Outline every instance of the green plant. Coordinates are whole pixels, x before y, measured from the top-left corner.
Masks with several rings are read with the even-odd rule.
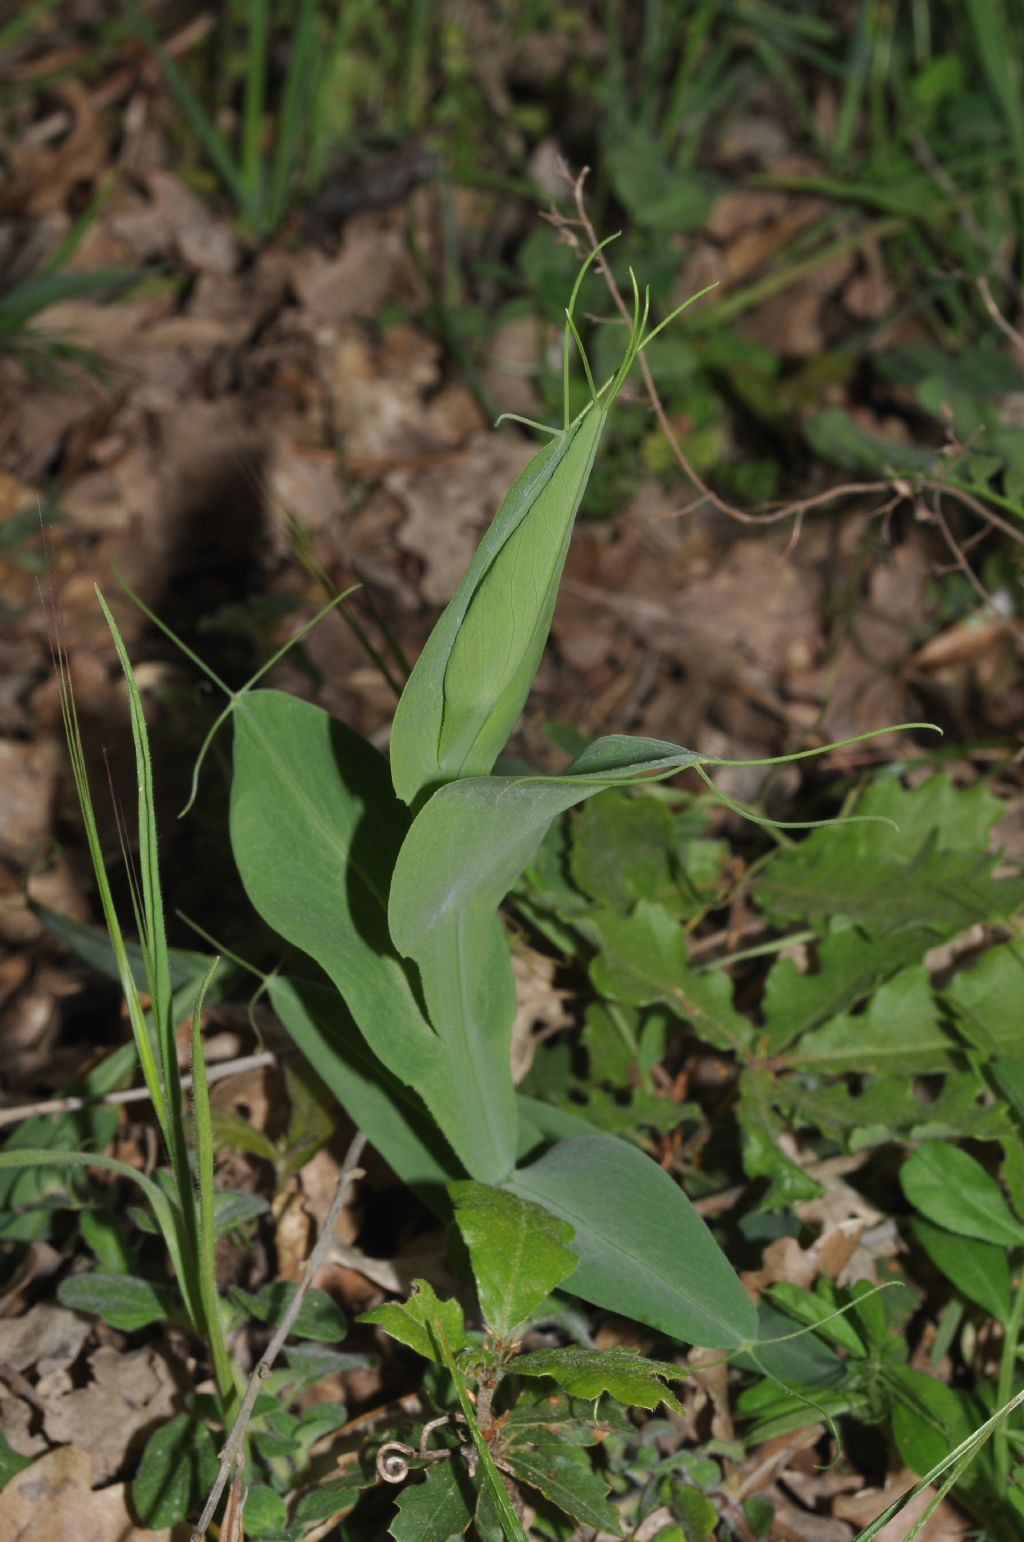
[[[374,7],[363,4],[345,5],[336,18],[317,0],[299,0],[293,5],[264,0],[225,10],[225,25],[240,24],[243,39],[241,51],[242,97],[237,136],[221,128],[214,110],[208,111],[187,72],[162,47],[138,0],[125,0],[131,26],[148,46],[178,107],[236,207],[240,219],[253,234],[266,238],[280,226],[299,183],[308,195],[324,174],[332,142],[344,138],[351,128],[347,104],[356,86],[348,77],[346,54],[356,29],[371,16]],[[278,87],[271,96],[271,45],[276,34],[287,41],[287,65]]]

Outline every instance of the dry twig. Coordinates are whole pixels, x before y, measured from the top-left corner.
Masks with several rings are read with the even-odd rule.
[[[335,1228],[354,1180],[364,1175],[358,1165],[366,1140],[365,1134],[357,1133],[350,1144],[345,1156],[335,1193],[315,1245],[308,1258],[299,1284],[266,1350],[252,1373],[246,1392],[227,1441],[221,1453],[219,1470],[196,1529],[192,1533],[191,1542],[203,1542],[226,1484],[233,1473],[241,1468],[244,1438],[261,1385],[266,1379],[291,1329],[318,1270],[326,1259],[333,1240]]]

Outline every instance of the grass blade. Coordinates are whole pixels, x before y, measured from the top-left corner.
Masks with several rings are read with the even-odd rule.
[[[224,1336],[216,1283],[214,1200],[213,1178],[214,1162],[212,1122],[201,1027],[202,1009],[205,997],[220,962],[215,957],[197,992],[192,1015],[192,1098],[198,1190],[198,1235],[197,1272],[206,1330],[219,1394],[226,1413],[230,1412],[237,1390]]]
[[[250,206],[254,210],[261,207],[263,190],[262,137],[265,105],[268,20],[267,0],[248,0],[248,42],[242,128],[241,173]]]
[[[132,27],[150,50],[168,88],[246,221],[255,229],[258,225],[258,211],[251,203],[244,178],[227,144],[203,109],[184,73],[162,47],[154,30],[136,0],[126,0]]]
[[[281,219],[287,206],[291,182],[298,160],[305,127],[312,114],[316,93],[312,88],[312,77],[315,63],[318,26],[316,0],[302,0],[292,36],[289,63],[277,125],[267,201],[263,213],[263,228],[271,231]]]

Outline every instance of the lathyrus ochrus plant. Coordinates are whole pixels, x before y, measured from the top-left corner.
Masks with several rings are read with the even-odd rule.
[[[522,711],[546,639],[571,531],[611,407],[641,349],[657,334],[634,281],[633,323],[618,371],[598,388],[580,346],[591,398],[578,417],[569,418],[569,366],[574,306],[589,259],[575,283],[564,333],[564,425],[529,463],[508,494],[407,681],[394,721],[390,767],[367,741],[317,707],[274,690],[250,691],[235,698],[231,839],[248,897],[269,925],[321,968],[331,985],[275,975],[266,982],[275,1010],[328,1085],[401,1177],[428,1194],[465,1176],[533,1202],[572,1226],[576,1264],[568,1287],[583,1299],[639,1319],[684,1341],[706,1346],[737,1347],[755,1334],[755,1309],[716,1243],[677,1185],[637,1148],[516,1093],[510,1070],[510,1034],[516,1003],[509,945],[497,911],[556,817],[606,787],[702,768],[701,756],[672,743],[613,735],[593,742],[562,775],[495,775],[493,765]]]

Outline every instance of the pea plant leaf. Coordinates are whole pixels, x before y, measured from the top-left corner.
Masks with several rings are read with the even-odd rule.
[[[615,1137],[592,1136],[562,1141],[529,1167],[518,1171],[506,1187],[523,1198],[537,1202],[575,1228],[571,1247],[581,1261],[571,1277],[573,1292],[594,1303],[640,1321],[692,1345],[737,1348],[756,1336],[756,1309],[713,1237],[680,1188],[648,1156]]]
[[[577,1266],[577,1258],[566,1245],[572,1239],[572,1228],[541,1207],[504,1191],[473,1182],[461,1182],[450,1185],[456,1220],[469,1252],[484,1322],[495,1338],[506,1339]]]
[[[576,1346],[538,1351],[519,1356],[512,1365],[515,1375],[552,1377],[571,1397],[592,1401],[607,1393],[626,1405],[653,1409],[663,1402],[678,1412],[682,1410],[677,1398],[664,1384],[668,1381],[685,1379],[688,1374],[684,1368],[668,1362],[654,1360],[621,1347],[599,1350],[582,1349]]]
[[[421,1011],[409,973],[387,933],[387,899],[392,867],[408,816],[389,789],[386,765],[369,743],[319,708],[277,691],[251,691],[240,696],[234,711],[235,746],[230,819],[232,845],[243,884],[256,909],[279,934],[318,962],[341,994],[373,1053],[395,1077],[417,1089],[466,1168],[472,1170],[480,1132],[448,1066],[444,1046]]]
[[[456,777],[487,774],[511,732],[529,693],[547,635],[574,520],[588,479],[607,414],[607,407],[593,408],[536,454],[520,474],[486,533],[454,595],[431,634],[403,692],[395,716],[391,740],[391,764],[396,792],[411,805],[421,793]],[[515,575],[515,605],[507,603]]]
[[[427,1007],[444,1047],[451,1085],[467,1090],[449,1116],[459,1123],[456,1132],[441,1122],[469,1172],[478,1180],[500,1185],[512,1170],[516,1154],[517,1124],[514,1090],[507,1068],[516,996],[507,942],[496,910],[535,853],[554,817],[614,782],[629,780],[691,762],[694,753],[664,742],[615,736],[594,742],[561,776],[471,777],[448,783],[432,795],[413,821],[395,863],[388,910],[390,932],[398,949],[418,966]]]
[[[956,1146],[935,1142],[925,1142],[902,1164],[899,1180],[907,1198],[925,1218],[955,1234],[1007,1247],[1024,1246],[1024,1227],[1012,1214],[997,1183],[970,1154]]]

